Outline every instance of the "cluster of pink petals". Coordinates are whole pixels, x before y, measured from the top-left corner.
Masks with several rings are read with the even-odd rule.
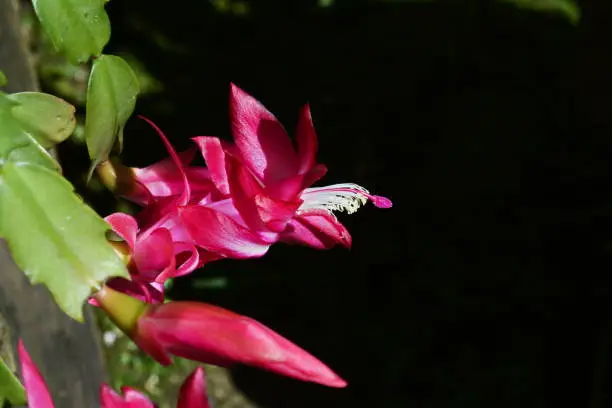
[[[207,164],[206,168],[189,165],[196,154],[196,149],[178,154],[158,127],[146,119],[159,133],[170,154],[169,158],[144,169],[132,169],[132,188],[122,194],[145,208],[135,218],[123,213],[111,214],[106,220],[124,241],[130,255],[129,268],[132,280],[113,279],[106,284],[111,291],[101,290],[92,302],[98,302],[112,318],[117,309],[104,303],[114,289],[148,304],[126,332],[146,352],[162,364],[170,364],[173,355],[201,362],[225,366],[235,363],[250,365],[298,379],[343,388],[347,383],[313,356],[257,321],[208,304],[189,302],[164,302],[163,285],[167,279],[187,274],[210,261],[225,258],[243,259],[263,256],[274,243],[282,242],[326,249],[336,245],[351,246],[351,236],[332,211],[354,212],[369,200],[378,207],[389,208],[392,201],[372,194],[356,184],[342,184],[323,187],[310,187],[327,172],[327,167],[316,162],[317,140],[308,106],[302,109],[297,127],[295,147],[281,124],[259,101],[232,84],[230,102],[231,125],[235,144],[212,137],[197,137],[193,139]]]
[[[302,108],[297,126],[295,147],[281,123],[257,100],[232,84],[230,96],[230,114],[234,145],[213,136],[193,138],[208,167],[189,166],[195,155],[194,149],[178,155],[161,131],[153,123],[149,122],[159,133],[171,157],[144,169],[132,169],[134,189],[123,193],[125,197],[145,207],[135,219],[125,214],[114,214],[106,218],[112,227],[128,244],[132,252],[132,282],[112,282],[111,286],[152,302],[163,300],[162,286],[166,279],[186,274],[212,260],[226,258],[243,259],[263,256],[275,242],[306,245],[318,249],[327,249],[339,244],[349,248],[352,242],[350,234],[334,215],[333,211],[353,212],[369,200],[377,207],[388,208],[392,205],[389,199],[371,194],[360,186],[348,183],[321,187],[310,187],[327,173],[327,168],[315,160],[318,144],[308,105]]]
[[[18,349],[22,375],[27,396],[29,408],[55,408],[45,381],[20,340]],[[202,367],[198,367],[195,371],[190,374],[181,387],[177,408],[210,408],[206,388],[205,374]],[[154,404],[144,395],[136,390],[129,387],[122,387],[123,396],[119,395],[104,383],[101,387],[100,398],[101,408],[155,408]]]

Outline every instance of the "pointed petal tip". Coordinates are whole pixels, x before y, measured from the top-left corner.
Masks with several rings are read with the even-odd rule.
[[[332,388],[344,388],[349,384],[340,377],[326,365],[315,357],[314,356],[310,356],[311,361],[309,365],[304,359],[296,364],[285,365],[284,370],[277,371],[279,374],[305,381],[311,382]]]
[[[24,360],[22,358],[24,355],[29,357],[29,356],[26,349],[22,339],[18,339],[18,351],[20,359],[20,360]]]
[[[325,383],[320,383],[323,385],[334,388],[346,388],[348,385],[348,383],[340,377],[336,376],[336,378],[329,381]]]
[[[386,209],[390,208],[394,205],[393,204],[391,200],[387,198],[382,196],[372,195],[370,198],[373,204],[378,208]]]
[[[301,174],[307,173],[312,170],[316,163],[316,157],[318,149],[318,141],[312,118],[311,112],[309,104],[305,104],[301,109],[296,130],[297,148],[299,163],[298,173]]]
[[[320,367],[317,371],[314,377],[311,381],[315,382],[322,385],[333,388],[344,388],[349,384],[339,376],[326,365],[319,361]]]
[[[100,387],[100,393],[99,391],[101,406],[103,408],[110,408],[118,406],[122,402],[120,396],[107,384],[103,383]]]
[[[37,367],[25,347],[23,342],[20,338],[18,341],[18,353],[20,362],[23,384],[27,395],[28,405],[33,408],[54,408],[54,406],[46,383]]]
[[[245,94],[246,93],[243,89],[238,86],[233,82],[230,82],[230,95],[233,97],[235,97],[241,94]]]
[[[327,366],[323,363],[319,361],[320,367],[316,371],[312,373],[311,378],[305,378],[306,380],[325,386],[333,388],[344,388],[349,384],[334,372]]]
[[[179,394],[179,399],[177,404],[177,408],[210,408],[207,394],[205,373],[203,367],[199,366],[187,377],[180,389]]]
[[[199,382],[200,381],[204,381],[205,379],[205,374],[204,367],[200,366],[199,366],[189,375],[192,376],[193,376],[194,380]]]
[[[154,408],[152,401],[144,394],[137,390],[131,387],[123,386],[121,390],[125,398],[125,400],[129,405],[130,408]]]

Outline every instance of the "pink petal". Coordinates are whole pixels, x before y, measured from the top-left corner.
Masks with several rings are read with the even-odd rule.
[[[182,193],[178,201],[180,205],[185,205],[189,201],[191,194],[190,190],[190,186],[182,163],[180,158],[167,138],[160,128],[151,121],[143,116],[139,115],[138,117],[145,121],[156,130],[161,139],[170,155],[170,156],[176,167],[176,168],[180,175],[183,182],[183,188]]]
[[[179,204],[176,197],[166,197],[158,200],[154,203],[144,208],[141,212],[137,214],[139,224],[142,230],[139,235],[143,237],[149,234],[150,232],[160,228],[164,228],[170,231],[173,242],[187,242],[192,240],[179,218],[178,213]]]
[[[325,176],[328,170],[326,166],[321,164],[317,164],[308,172],[305,175],[302,187],[307,188]]]
[[[135,245],[138,228],[138,224],[136,220],[131,216],[127,214],[123,213],[115,213],[106,217],[105,221],[110,224],[114,232],[118,234],[122,239],[126,241],[131,250]]]
[[[232,204],[248,228],[254,231],[263,231],[270,230],[274,232],[282,232],[287,222],[293,215],[302,202],[298,195],[289,192],[287,201],[281,198],[276,199],[270,196],[262,187],[246,167],[235,158],[228,156],[226,162],[230,177],[229,179]],[[295,185],[300,189],[303,176],[299,175],[290,178],[289,183],[296,179]],[[279,189],[277,195],[282,195],[281,189]],[[229,213],[225,210],[219,210],[225,214]]]
[[[272,184],[265,186],[265,193],[276,199],[288,201],[295,201],[297,197],[299,197],[304,189],[310,186],[324,176],[327,172],[327,166],[318,164],[305,173],[296,175]]]
[[[20,339],[18,343],[18,351],[23,381],[27,396],[29,408],[54,408],[53,403],[46,384],[38,369],[32,360],[24,345],[22,340]]]
[[[179,255],[183,255],[184,260],[177,269],[172,277],[176,277],[186,275],[190,273],[194,270],[201,266],[200,254],[197,248],[193,244],[182,242],[174,242],[174,248],[175,256]],[[185,259],[184,254],[188,254]],[[160,281],[166,281],[164,279]]]
[[[302,200],[293,201],[291,202],[276,200],[264,195],[257,195],[255,198],[255,203],[261,219],[269,229],[275,232],[283,232],[288,222],[295,216],[296,212],[302,203]]]
[[[177,167],[173,158],[170,157],[145,168],[133,168],[132,171],[137,182],[148,190],[152,197],[164,197],[174,195],[180,195],[184,189],[184,181],[180,169]],[[193,180],[189,177],[190,184],[203,189],[200,184],[204,183],[209,190],[212,186],[206,168],[201,168],[192,175]],[[193,159],[197,150],[193,148],[186,151],[176,154],[183,166],[187,166]]]
[[[114,391],[111,387],[106,384],[102,384],[100,391],[100,399],[102,408],[127,408],[127,405],[123,398]]]
[[[195,244],[204,249],[228,257],[239,259],[264,256],[272,242],[265,240],[258,234],[240,225],[228,216],[212,209],[201,206],[189,206],[179,209],[179,216],[192,237]]]
[[[329,212],[322,210],[311,210],[302,213],[289,222],[286,229],[281,235],[281,241],[286,243],[306,245],[318,249],[328,249],[338,244],[350,248],[352,243],[352,239],[350,234],[346,228]]]
[[[172,236],[172,240],[174,243],[181,242],[191,242],[191,237],[189,233],[183,224],[179,216],[179,206],[172,206],[159,221],[156,226],[160,228],[165,228],[169,230]],[[175,249],[175,254],[177,253]]]
[[[261,218],[254,200],[255,196],[264,192],[263,188],[255,177],[251,173],[248,168],[235,158],[227,156],[226,164],[229,175],[229,183],[232,203],[242,219],[248,227],[254,230],[259,230],[265,227]]]
[[[151,324],[147,321],[145,312],[138,320],[136,331],[134,333],[130,333],[130,336],[140,349],[146,353],[163,366],[169,366],[172,362],[172,358],[167,348],[160,338],[160,333],[155,330],[155,328],[150,328]]]
[[[225,258],[216,253],[212,252],[202,249],[198,248],[199,258],[199,262],[197,267],[199,268],[208,263],[217,260],[223,259]]]
[[[266,186],[265,193],[271,197],[279,200],[290,201],[294,200],[299,197],[303,189],[305,178],[308,176],[304,174],[298,174],[275,183]]]
[[[142,393],[134,389],[129,387],[123,386],[122,391],[125,397],[126,402],[129,404],[126,408],[154,408],[154,404]]]
[[[191,188],[191,194],[194,195],[195,194],[203,196],[211,192],[216,188],[212,179],[209,169],[203,167],[195,166],[185,167],[185,171]]]
[[[291,141],[282,125],[260,102],[233,84],[231,84],[230,101],[230,114],[232,131],[235,142],[246,162],[255,175],[265,184],[294,175],[297,171],[297,157]]]
[[[301,109],[296,131],[296,137],[298,149],[297,153],[299,162],[298,174],[304,174],[311,170],[316,165],[316,157],[318,146],[317,136],[313,124],[309,105],[307,104]]]
[[[210,172],[210,175],[217,189],[224,195],[229,195],[229,190],[228,177],[226,169],[225,151],[221,140],[215,137],[196,137],[192,139],[199,147],[206,162],[206,164]]]
[[[318,359],[265,326],[249,318],[212,305],[194,302],[172,302],[161,305],[152,305],[139,320],[136,336],[153,337],[159,342],[160,347],[175,355],[197,361],[216,364],[210,359],[247,364],[306,381],[314,382],[333,387],[343,387],[347,384]]]
[[[207,393],[205,373],[203,367],[198,367],[193,371],[181,386],[177,406],[177,408],[210,408]]]
[[[175,271],[175,255],[173,242],[171,234],[169,230],[165,228],[159,228],[154,230],[146,236],[139,237],[135,246],[133,256],[133,261],[138,272],[139,277],[149,281],[154,281],[160,273],[165,276],[172,276]]]
[[[119,277],[112,278],[106,282],[106,286],[110,287],[110,288],[145,302],[150,303],[162,303],[164,300],[163,285],[147,282],[129,280]],[[98,306],[98,302],[94,297],[88,302],[94,306]]]
[[[103,383],[100,393],[102,408],[155,408],[154,404],[143,394],[129,387],[123,387],[122,390],[124,397],[119,395],[107,385]]]

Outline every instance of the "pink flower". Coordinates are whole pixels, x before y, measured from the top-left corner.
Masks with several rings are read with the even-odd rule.
[[[210,408],[208,397],[206,391],[206,383],[204,370],[202,367],[198,367],[189,375],[181,387],[177,404],[177,408]],[[105,383],[101,388],[101,398],[102,408],[154,408],[153,403],[143,394],[129,387],[122,387],[123,396],[118,395],[108,386]]]
[[[257,367],[301,380],[314,382],[333,387],[344,387],[347,383],[320,361],[304,350],[260,323],[252,319],[209,304],[194,302],[172,302],[161,304],[147,304],[132,297],[105,286],[96,295],[97,302],[118,327],[131,337],[138,346],[161,364],[166,365],[171,364],[173,355],[204,363],[226,366],[236,363],[240,363]]]
[[[302,108],[296,132],[297,150],[293,145],[282,125],[261,103],[232,84],[230,103],[231,122],[235,145],[213,137],[198,137],[194,138],[209,168],[189,166],[193,156],[193,150],[177,154],[161,130],[146,118],[160,136],[171,157],[144,169],[121,170],[117,173],[131,173],[132,183],[123,182],[122,195],[146,206],[135,220],[126,215],[114,214],[107,218],[117,233],[125,239],[133,253],[133,281],[162,284],[167,278],[186,274],[212,260],[223,258],[243,259],[263,256],[275,242],[305,245],[319,249],[327,249],[339,244],[350,248],[352,241],[350,234],[334,215],[334,211],[354,212],[369,200],[382,209],[393,205],[389,199],[371,194],[362,187],[350,183],[319,187],[310,187],[327,172],[327,167],[316,162],[317,140],[308,106]],[[123,282],[124,290],[143,289],[142,284],[134,285]],[[177,268],[179,254],[182,261]]]
[[[232,84],[230,102],[231,125],[236,145],[211,137],[194,137],[206,161],[210,177],[218,192],[225,199],[206,198],[198,203],[188,205],[179,210],[182,221],[197,246],[234,258],[244,258],[262,256],[271,244],[279,241],[310,246],[319,249],[326,249],[338,244],[351,247],[351,235],[333,214],[333,211],[354,212],[369,200],[377,207],[388,208],[393,205],[389,199],[371,194],[365,189],[355,184],[340,184],[323,187],[309,187],[326,174],[328,168],[316,162],[317,139],[308,105],[302,109],[296,131],[297,151],[281,123],[257,100]]]
[[[139,215],[141,227],[136,219],[124,213],[112,214],[105,219],[116,233],[125,241],[130,260],[128,266],[131,280],[120,278],[111,279],[108,284],[115,289],[151,303],[158,303],[164,301],[163,286],[167,279],[187,274],[217,256],[197,249],[190,238],[177,223],[179,207],[187,204],[192,196],[192,192],[215,189],[208,176],[208,170],[203,168],[192,168],[190,172],[194,186],[188,178],[183,163],[189,163],[193,158],[195,151],[177,154],[161,130],[154,123],[143,117],[158,132],[171,157],[144,169],[129,169],[118,165],[114,167],[109,164],[101,173],[111,179],[120,181],[123,187],[120,191],[132,200],[146,205],[145,210]],[[131,171],[133,173],[126,179],[117,176]],[[182,260],[177,267],[177,257]],[[90,303],[96,304],[94,298]]]
[[[175,241],[168,228],[156,226],[140,231],[136,219],[124,213],[115,213],[105,218],[113,229],[125,242],[129,256],[128,268],[131,276],[131,281],[120,278],[111,279],[108,283],[111,287],[151,303],[158,303],[163,301],[163,286],[167,279],[188,274],[202,264],[200,253],[192,243],[184,241]],[[180,255],[183,260],[177,268],[177,259]]]
[[[100,391],[100,399],[102,408],[155,408],[155,406],[145,395],[130,387],[125,386],[121,388],[123,396],[116,393],[107,385],[103,384]]]
[[[18,350],[22,375],[27,396],[29,408],[54,408],[53,404],[47,385],[20,339],[18,346]],[[210,408],[206,390],[205,374],[203,367],[198,367],[187,378],[181,387],[177,408]],[[123,396],[118,395],[107,384],[101,385],[100,399],[102,408],[155,408],[154,404],[143,394],[129,387],[122,387]]]
[[[140,316],[132,337],[137,344],[163,365],[171,364],[170,354],[200,362],[225,366],[235,363],[240,363],[257,367],[301,380],[314,382],[333,387],[345,387],[346,383],[319,360],[262,324],[252,319],[209,304],[194,302],[171,302],[166,304],[152,305]]]
[[[18,351],[24,387],[26,391],[29,408],[54,408],[54,406],[45,381],[30,356],[21,340],[18,341]]]
[[[210,408],[207,394],[205,374],[204,369],[199,366],[185,381],[181,387],[178,401],[177,408]]]
[[[126,256],[131,279],[116,278],[109,280],[108,285],[115,289],[151,303],[158,303],[164,300],[163,286],[167,279],[187,274],[209,261],[219,258],[216,254],[196,247],[188,233],[183,228],[178,216],[178,209],[200,194],[208,195],[215,188],[208,175],[208,169],[192,167],[186,170],[184,165],[190,162],[195,154],[195,150],[177,154],[161,130],[154,123],[143,117],[157,131],[171,157],[144,169],[126,168],[117,163],[106,162],[102,164],[99,174],[106,183],[114,184],[118,193],[138,203],[145,205],[144,210],[138,215],[138,219],[123,213],[112,214],[105,218],[116,234],[124,240],[125,244],[115,243],[115,247]],[[95,299],[91,299],[90,304],[97,305]]]

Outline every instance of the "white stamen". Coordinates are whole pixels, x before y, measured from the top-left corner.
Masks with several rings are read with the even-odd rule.
[[[345,211],[349,214],[356,212],[362,206],[372,197],[366,189],[358,185],[350,183],[338,184],[324,187],[308,188],[302,193],[301,198],[304,202],[299,209],[301,211],[313,209],[323,209],[330,212],[335,211]]]

